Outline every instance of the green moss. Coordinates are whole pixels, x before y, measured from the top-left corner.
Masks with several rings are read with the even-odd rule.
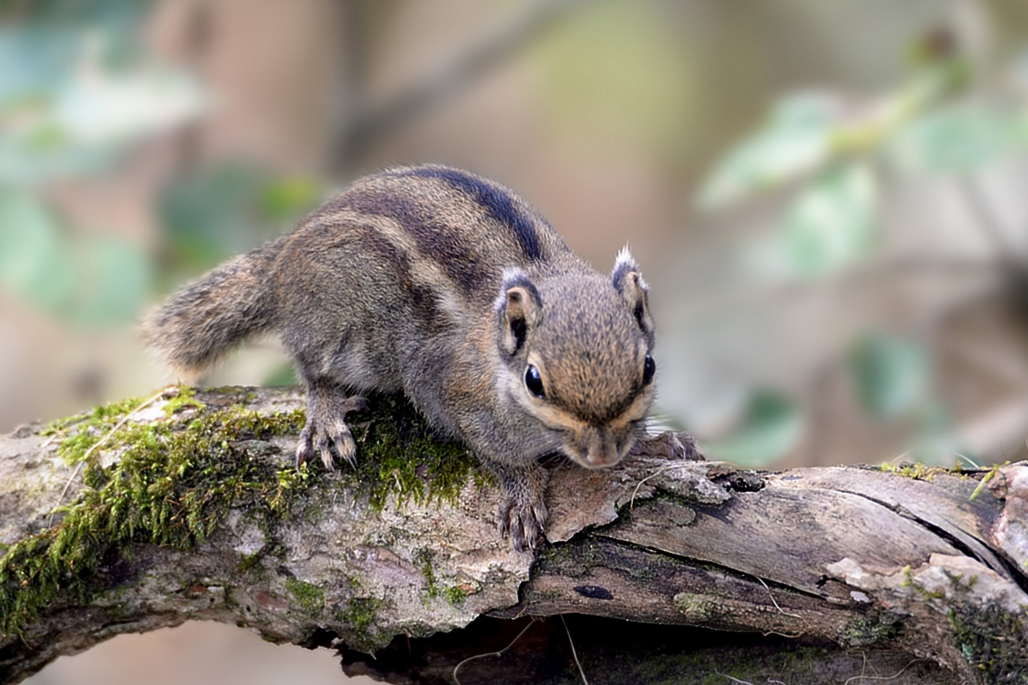
[[[42,431],[40,435],[55,435],[74,429],[73,433],[60,442],[58,453],[68,464],[74,464],[80,461],[92,447],[112,431],[123,418],[147,400],[143,398],[132,398],[98,406],[92,410],[67,418],[53,421]]]
[[[349,626],[353,632],[357,642],[365,644],[372,644],[376,643],[370,631],[374,623],[377,612],[382,605],[382,600],[370,597],[355,597],[348,600],[346,608],[337,614],[341,622]]]
[[[425,579],[427,588],[427,598],[432,598],[438,595],[438,586],[436,580],[432,563],[432,554],[429,550],[422,548],[415,553],[412,560],[414,565],[423,575]]]
[[[962,477],[968,477],[959,463],[951,468],[931,466],[921,463],[904,463],[900,465],[884,462],[878,466],[880,471],[918,480],[931,481],[938,475],[946,475]]]
[[[71,426],[85,422],[94,421],[109,423],[113,427],[122,417],[136,408],[143,402],[144,398],[130,398],[98,406],[89,411],[80,413],[72,416],[51,421],[45,428],[40,431],[40,435],[53,435]]]
[[[188,386],[180,385],[176,394],[168,399],[164,409],[166,416],[171,417],[179,412],[186,407],[190,407],[198,409],[203,409],[206,405],[202,402],[196,399],[196,389]]]
[[[979,682],[988,684],[997,683],[1028,683],[1028,650],[1025,645],[1028,634],[1028,623],[1023,615],[1014,615],[994,605],[983,609],[968,607],[966,613],[950,610],[948,616],[959,647],[967,662],[980,673]]]
[[[65,517],[53,527],[12,545],[0,561],[0,634],[20,634],[45,608],[65,599],[82,603],[102,588],[95,570],[126,553],[130,542],[146,542],[186,549],[210,536],[232,506],[241,506],[273,518],[285,514],[306,485],[307,477],[290,466],[278,468],[266,461],[250,459],[246,441],[299,432],[302,425],[302,411],[266,418],[237,407],[201,411],[185,426],[177,420],[142,425],[129,423],[109,439],[107,448],[120,452],[119,460],[105,468],[94,459],[87,460],[82,476],[86,486],[75,503],[63,508]],[[105,432],[96,431],[98,425],[111,426],[140,403],[138,399],[102,406],[75,421],[66,422],[60,430],[72,430],[58,448],[73,461],[81,457]]]
[[[543,601],[554,601],[561,600],[564,595],[562,591],[555,589],[547,589],[549,590],[537,591],[534,593],[533,598]]]
[[[325,594],[323,589],[311,583],[291,578],[287,578],[285,582],[286,589],[303,611],[312,616],[320,616],[324,609],[325,605]]]
[[[920,585],[915,581],[911,567],[909,565],[903,568],[904,578],[902,585],[904,587],[909,587],[915,590],[925,602],[929,602],[932,600],[941,600],[946,598],[946,593],[941,590],[931,591]]]
[[[21,634],[45,608],[66,601],[85,602],[104,587],[96,569],[127,553],[130,543],[143,542],[186,549],[211,536],[230,509],[237,506],[256,518],[265,533],[283,516],[304,515],[318,500],[305,495],[311,483],[319,480],[308,464],[298,471],[290,464],[252,458],[257,449],[268,448],[268,437],[298,434],[306,421],[303,409],[265,417],[245,408],[257,393],[241,387],[219,391],[217,404],[200,400],[192,390],[182,388],[168,406],[168,420],[143,424],[128,422],[106,440],[104,450],[120,457],[107,467],[94,458],[83,461],[89,450],[143,401],[137,398],[98,407],[92,411],[50,425],[49,432],[63,436],[58,449],[69,462],[82,462],[83,490],[76,501],[61,508],[64,516],[55,526],[10,547],[0,560],[0,635]],[[481,486],[489,481],[467,449],[451,443],[439,443],[422,417],[402,398],[376,397],[372,402],[381,419],[355,413],[350,420],[358,447],[358,467],[334,482],[366,492],[372,507],[381,509],[394,493],[398,504],[455,501],[469,479]],[[365,632],[377,607],[364,600],[347,609],[348,623]],[[462,591],[437,588],[436,592],[456,602]],[[241,564],[257,565],[257,560],[244,558]]]
[[[970,496],[968,500],[975,500],[988,485],[991,480],[999,473],[1001,469],[1011,465],[1009,460],[1001,464],[994,464],[981,478],[975,489]]]
[[[734,608],[720,597],[708,594],[683,592],[674,595],[673,600],[676,610],[692,624],[706,624],[731,623]]]
[[[420,549],[415,555],[413,560],[414,564],[422,573],[425,578],[427,588],[424,601],[441,597],[453,606],[458,607],[462,605],[470,593],[468,587],[458,585],[444,586],[440,585],[434,573],[432,554],[428,549]]]
[[[389,396],[376,396],[370,399],[377,413],[383,413],[382,421],[362,421],[362,413],[350,415],[349,421],[358,449],[356,473],[350,472],[351,483],[357,481],[368,495],[371,506],[380,511],[392,494],[396,496],[398,507],[410,502],[417,504],[455,502],[470,477],[480,486],[493,481],[481,469],[476,459],[464,446],[451,442],[439,442],[424,418],[402,398]]]
[[[261,562],[263,555],[260,551],[252,554],[244,554],[240,556],[240,559],[237,565],[237,571],[241,573],[246,573],[252,571],[259,571],[262,569]]]
[[[899,616],[887,611],[879,611],[871,610],[865,614],[856,616],[848,622],[841,632],[840,637],[846,645],[855,647],[869,645],[884,640],[890,639],[898,633],[901,627],[901,620]]]
[[[469,595],[468,590],[460,586],[455,585],[447,587],[442,591],[442,595],[451,606],[459,607],[463,605]]]

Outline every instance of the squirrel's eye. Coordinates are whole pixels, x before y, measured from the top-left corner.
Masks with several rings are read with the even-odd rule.
[[[525,375],[525,384],[528,390],[537,398],[544,398],[545,394],[540,374],[537,368],[533,365],[528,365]]]
[[[643,386],[648,385],[652,382],[656,369],[655,362],[650,355],[646,355],[644,363],[643,376]]]

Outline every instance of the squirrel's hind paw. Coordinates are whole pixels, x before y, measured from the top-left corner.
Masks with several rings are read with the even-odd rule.
[[[368,405],[363,397],[351,397],[338,402],[331,402],[310,398],[306,423],[300,435],[296,452],[296,465],[298,469],[317,453],[328,471],[335,471],[333,450],[343,460],[356,468],[356,446],[349,428],[345,422],[345,415],[352,411],[359,411]]]
[[[296,452],[296,465],[298,469],[317,453],[327,470],[336,471],[332,450],[333,446],[340,458],[344,460],[352,466],[356,467],[356,447],[349,429],[341,418],[328,425],[314,424],[309,421],[301,433]]]

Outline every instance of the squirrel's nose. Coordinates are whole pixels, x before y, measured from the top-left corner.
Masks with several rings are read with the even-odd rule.
[[[593,468],[601,468],[611,466],[619,462],[621,457],[616,442],[608,435],[600,434],[594,436],[590,441],[585,457],[585,461],[588,467]]]

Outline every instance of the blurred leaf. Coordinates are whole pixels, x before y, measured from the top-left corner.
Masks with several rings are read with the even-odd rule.
[[[227,257],[250,248],[261,241],[257,230],[260,225],[261,196],[264,180],[254,170],[237,165],[219,167],[180,178],[167,185],[158,201],[158,213],[166,236],[176,257],[188,267],[197,270],[209,267]]]
[[[954,434],[951,413],[941,404],[928,400],[916,407],[914,413],[919,432],[914,445],[910,452],[910,457],[916,461],[930,465],[949,466],[963,462],[964,467],[975,462],[973,453]]]
[[[68,26],[48,26],[30,23],[0,30],[0,117],[0,182],[23,184],[58,175],[96,168],[105,161],[94,154],[83,155],[81,151],[69,152],[67,137],[55,126],[48,122],[55,98],[71,72],[82,45],[82,33]]]
[[[89,27],[120,25],[136,26],[146,17],[154,0],[90,0],[90,2],[71,2],[67,0],[34,0],[30,2],[15,0],[2,3],[15,6],[10,8],[16,13],[15,17],[20,21],[46,25],[72,25],[84,28]],[[0,10],[5,8],[0,4]]]
[[[296,375],[295,368],[292,364],[284,364],[261,383],[265,387],[289,387],[298,385],[299,383]]]
[[[239,164],[229,164],[212,168],[177,179],[164,188],[158,203],[158,213],[166,236],[176,259],[189,271],[197,271],[210,267],[229,256],[250,249],[269,237],[279,234],[320,201],[322,189],[315,180],[305,177],[270,178],[258,170]]]
[[[1009,114],[982,104],[965,104],[930,111],[912,121],[894,136],[888,147],[889,156],[900,167],[909,171],[924,173],[953,173],[972,172],[985,167],[1016,151],[1024,142],[1019,140],[1017,119]]]
[[[883,334],[869,334],[855,344],[849,355],[849,365],[859,401],[869,414],[880,419],[896,418],[918,409],[926,401],[930,380],[930,366],[928,356],[922,347],[913,342]]]
[[[117,158],[117,150],[99,147],[86,147],[69,144],[62,131],[52,127],[40,127],[30,135],[13,139],[0,133],[0,182],[15,185],[30,185],[56,178],[97,172],[109,167]]]
[[[82,238],[72,242],[50,211],[31,193],[7,189],[0,191],[0,284],[41,309],[79,324],[110,324],[134,320],[150,293],[149,259],[143,250],[117,238],[106,236]]]
[[[55,19],[23,21],[0,30],[0,158],[0,182],[19,184],[35,183],[65,175],[93,172],[111,163],[131,143],[197,116],[206,105],[203,92],[184,70],[159,65],[137,44],[136,25],[146,4],[106,1],[83,4],[96,6],[92,12],[80,12],[71,7]]]
[[[940,99],[966,86],[969,76],[967,61],[959,57],[944,58],[940,55],[919,71],[915,78],[901,87],[877,97],[850,97],[843,93],[820,92],[787,96],[778,102],[766,123],[756,132],[734,148],[718,165],[702,186],[696,202],[703,209],[716,209],[759,192],[797,179],[834,163],[857,156],[867,156],[877,150],[913,119],[924,118],[926,109],[935,105]]]
[[[728,461],[745,466],[762,466],[781,458],[798,444],[805,430],[803,417],[795,406],[785,398],[770,391],[762,390],[754,393],[749,402],[741,425],[727,437],[708,443],[708,451],[715,459]]]
[[[311,210],[320,202],[322,190],[317,180],[309,177],[291,177],[272,182],[263,189],[261,200],[263,212],[265,218],[276,223],[292,223],[301,215]]]
[[[706,209],[716,209],[765,189],[776,186],[816,169],[828,160],[832,152],[832,137],[841,106],[838,99],[828,94],[808,94],[787,97],[777,104],[768,120],[756,133],[745,139],[728,153],[718,164],[702,185],[697,200],[700,207]]]
[[[851,264],[867,253],[873,241],[877,221],[878,198],[876,178],[866,163],[853,162],[827,170],[803,189],[794,200],[784,219],[784,236],[786,251],[796,272],[805,277],[821,276]]]
[[[1015,138],[1016,144],[1023,148],[1028,148],[1028,105],[1018,114],[1014,122],[1013,133]]]
[[[126,241],[108,236],[104,236],[82,241],[73,251],[77,286],[67,315],[76,323],[84,325],[99,325],[123,323],[133,321],[139,314],[149,297],[151,290],[151,273],[149,257],[143,249]]]
[[[6,189],[0,191],[0,284],[40,307],[52,310],[61,307],[68,299],[73,288],[68,260],[63,249],[61,231],[54,216],[34,197],[26,192]]]
[[[58,92],[48,117],[42,119],[40,125],[53,127],[62,132],[69,142],[84,146],[120,146],[155,132],[166,129],[195,117],[206,106],[198,85],[184,72],[146,63],[136,64],[129,69],[106,69],[94,62],[78,66],[85,73],[74,79]]]
[[[13,99],[22,99],[27,96],[51,93],[70,70],[81,47],[81,32],[67,26],[46,26],[30,23],[19,25],[10,25],[0,29],[0,62],[4,68],[0,70],[0,103],[5,104]]]

